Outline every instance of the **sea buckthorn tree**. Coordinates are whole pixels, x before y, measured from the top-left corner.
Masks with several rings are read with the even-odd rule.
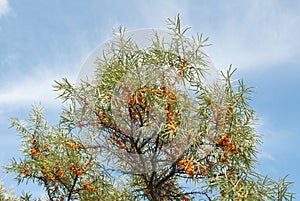
[[[270,178],[259,175],[254,169],[256,161],[257,146],[260,142],[260,137],[255,130],[255,113],[249,104],[251,89],[246,87],[242,80],[233,81],[232,77],[235,71],[230,67],[228,71],[223,73],[221,79],[212,84],[206,78],[209,65],[209,59],[202,50],[206,45],[206,40],[200,34],[195,37],[185,37],[189,28],[181,28],[179,16],[173,20],[168,19],[170,39],[161,38],[158,32],[153,33],[152,44],[142,49],[131,37],[126,36],[125,30],[121,28],[116,35],[117,40],[111,42],[95,62],[97,66],[95,79],[83,81],[79,86],[73,86],[65,79],[57,83],[56,88],[64,100],[73,100],[74,109],[66,119],[75,120],[86,136],[92,136],[93,140],[89,142],[95,149],[99,149],[99,153],[105,161],[110,162],[115,169],[127,177],[133,192],[137,199],[160,200],[190,200],[194,199],[213,200],[291,200],[293,195],[285,190],[291,184],[280,179],[279,184]]]
[[[12,121],[21,133],[26,133],[24,148],[26,160],[19,162],[13,161],[10,171],[19,172],[18,179],[29,178],[45,186],[51,197],[53,192],[63,196],[69,194],[71,189],[74,195],[73,199],[86,200],[79,196],[91,196],[91,200],[102,199],[109,191],[110,182],[106,178],[106,172],[117,179],[124,178],[129,195],[114,189],[113,193],[128,196],[127,200],[148,200],[152,201],[173,200],[227,200],[293,200],[293,194],[287,191],[291,183],[284,180],[275,181],[259,174],[255,170],[257,146],[260,142],[260,136],[255,130],[255,113],[249,104],[251,89],[246,87],[242,80],[233,81],[234,70],[230,67],[228,71],[221,73],[221,78],[213,81],[207,79],[210,66],[209,58],[202,50],[206,45],[207,40],[200,35],[193,37],[186,37],[189,28],[181,27],[179,16],[172,20],[168,19],[169,37],[163,38],[155,30],[149,46],[141,48],[122,28],[115,35],[117,39],[110,42],[95,62],[97,66],[93,79],[82,80],[78,85],[72,85],[66,78],[56,82],[55,87],[60,97],[67,105],[61,114],[61,128],[48,132],[40,121],[34,120],[41,127],[31,126],[36,132],[28,132],[16,121]],[[41,136],[53,133],[49,139]],[[76,130],[77,138],[70,134]],[[63,159],[57,162],[57,157],[61,155]],[[47,171],[45,166],[52,167]],[[104,200],[115,200],[111,197]],[[49,151],[54,155],[48,155]]]

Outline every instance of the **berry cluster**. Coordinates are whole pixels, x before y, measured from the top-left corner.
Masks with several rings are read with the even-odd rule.
[[[191,159],[183,159],[179,161],[178,164],[181,168],[185,169],[186,173],[192,177],[194,176],[195,172],[195,170],[193,166],[193,160]]]

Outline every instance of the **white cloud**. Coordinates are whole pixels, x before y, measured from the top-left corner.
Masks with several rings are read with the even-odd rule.
[[[300,17],[298,12],[300,5],[295,3],[291,6],[283,1],[273,0],[267,0],[263,1],[257,0],[251,1],[235,1],[231,4],[224,2],[212,11],[206,11],[206,14],[211,17],[203,18],[204,22],[200,22],[199,28],[205,33],[209,33],[210,42],[214,44],[209,50],[211,56],[218,67],[227,67],[231,64],[240,68],[252,68],[265,66],[269,66],[292,59],[295,59],[299,53],[299,41],[298,37],[300,33]],[[209,6],[206,10],[212,9]],[[213,14],[209,12],[215,12]]]
[[[22,77],[18,77],[11,81],[3,84],[0,89],[0,110],[6,110],[9,108],[16,109],[20,107],[27,106],[33,104],[38,104],[40,103],[49,107],[55,107],[59,106],[60,101],[55,99],[57,97],[57,93],[53,91],[52,85],[54,84],[54,80],[59,80],[63,77],[66,77],[72,81],[76,79],[77,73],[79,69],[74,70],[69,67],[65,67],[60,69],[53,69],[45,67],[38,67],[34,72],[33,70],[31,74],[27,74]]]
[[[7,0],[0,0],[0,18],[5,15],[8,14],[11,10],[11,9]]]

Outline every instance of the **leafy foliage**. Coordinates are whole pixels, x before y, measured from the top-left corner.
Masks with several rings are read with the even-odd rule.
[[[4,187],[3,183],[1,181],[0,183],[0,200],[5,201],[18,201],[18,198],[16,196],[12,195],[11,189],[8,193]]]
[[[97,156],[90,150],[88,150],[87,145],[79,142],[77,138],[73,135],[75,131],[70,133],[69,130],[64,129],[59,126],[55,127],[49,127],[47,122],[44,118],[41,108],[33,107],[33,113],[29,115],[29,119],[23,122],[17,119],[12,119],[12,126],[16,128],[20,135],[23,141],[22,146],[22,151],[25,157],[20,160],[12,159],[12,164],[5,169],[10,172],[18,172],[16,179],[20,182],[31,180],[39,185],[43,186],[48,196],[49,200],[94,200],[108,198],[113,199],[119,192],[110,192],[114,188],[114,184],[108,174],[99,163],[96,159]]]

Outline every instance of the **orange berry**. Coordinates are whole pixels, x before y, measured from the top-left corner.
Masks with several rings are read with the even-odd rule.
[[[192,167],[188,167],[186,171],[188,175],[189,174],[190,176],[194,176],[194,169]]]
[[[67,169],[72,170],[73,170],[73,168],[74,164],[72,163],[70,163],[67,168]]]
[[[175,131],[173,130],[175,130],[175,126],[171,124],[168,124],[166,129],[169,130]]]
[[[48,178],[52,181],[55,181],[55,177],[52,175],[51,174]]]
[[[37,143],[36,139],[32,137],[31,139],[31,143],[36,144]]]
[[[163,93],[158,90],[153,90],[153,92],[160,96],[163,95],[161,94]]]
[[[30,150],[30,152],[33,156],[34,155],[37,153],[37,150],[33,148],[33,149]]]
[[[140,91],[138,92],[142,93],[145,93],[147,91],[143,88],[138,90]]]
[[[73,148],[77,148],[76,144],[75,143],[71,143],[70,142],[69,147],[75,149]]]
[[[171,122],[173,119],[173,114],[172,113],[168,113],[167,116],[167,122]]]
[[[173,112],[174,117],[175,116],[178,116],[179,114],[179,112],[177,111],[175,112]]]
[[[184,74],[184,70],[182,68],[179,73],[180,77],[181,76]]]
[[[169,98],[172,100],[176,100],[177,98],[175,94],[172,93],[168,95],[168,99]]]
[[[213,109],[214,105],[212,103],[208,103],[207,106],[208,108]]]
[[[107,118],[104,118],[103,120],[103,124],[107,124],[108,122]]]
[[[228,110],[232,112],[234,109],[234,107],[231,103],[228,107]]]
[[[19,173],[27,175],[31,172],[27,169],[23,169],[19,171],[21,172]]]
[[[181,160],[177,163],[182,167],[185,167],[186,165],[186,161],[185,160]]]
[[[33,155],[37,155],[38,157],[41,153],[41,152],[37,150],[34,148],[30,150],[30,153]]]
[[[90,182],[82,182],[82,186],[85,187],[90,186]]]
[[[121,150],[122,149],[126,149],[126,146],[122,144],[123,145],[120,145]]]
[[[238,153],[237,152],[237,150],[235,146],[233,145],[231,148],[231,150],[233,153],[234,154]]]
[[[73,169],[73,173],[79,176],[83,174],[84,172],[84,170],[82,169]]]

